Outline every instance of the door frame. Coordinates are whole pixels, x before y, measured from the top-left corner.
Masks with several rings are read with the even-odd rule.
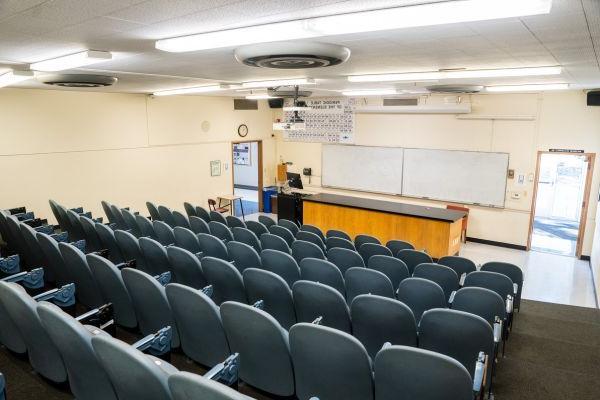
[[[535,214],[535,208],[537,199],[539,179],[541,158],[543,154],[559,154],[577,156],[583,156],[587,157],[588,165],[584,190],[577,240],[575,258],[581,258],[582,254],[583,239],[585,232],[591,189],[596,153],[553,152],[549,151],[537,151],[537,157],[533,193],[532,201],[530,211],[530,219],[527,246],[527,250],[531,250],[531,245]]]
[[[258,139],[248,139],[250,140],[232,141],[230,147],[231,163],[231,181],[232,193],[234,193],[235,171],[235,165],[233,159],[233,155],[234,145],[236,144],[257,142],[258,146],[258,159],[257,157],[258,179],[257,188],[258,194],[258,211],[261,212],[263,211],[263,201],[262,197],[263,187],[263,141]]]

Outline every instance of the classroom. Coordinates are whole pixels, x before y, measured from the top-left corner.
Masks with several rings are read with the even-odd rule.
[[[600,138],[600,1],[596,0],[125,0],[2,0],[0,8],[0,400],[484,400],[549,400],[596,399],[600,390]]]

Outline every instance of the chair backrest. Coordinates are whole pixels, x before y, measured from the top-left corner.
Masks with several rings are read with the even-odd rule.
[[[303,231],[299,231],[296,235],[296,239],[305,241],[310,242],[316,245],[324,252],[326,252],[326,248],[325,244],[321,238],[317,235],[311,232],[302,230]]]
[[[277,224],[277,222],[273,219],[272,218],[265,215],[259,215],[258,218],[258,222],[262,223],[267,228],[273,225]]]
[[[102,200],[101,203],[102,208],[109,223],[117,223],[116,219],[111,209],[110,203],[106,201]],[[51,208],[56,218],[57,214],[56,212],[55,214],[55,207],[54,203],[51,199],[50,202]],[[59,219],[57,216],[57,220]]]
[[[92,345],[101,364],[111,380],[119,399],[168,400],[172,400],[169,389],[167,380],[170,375],[177,372],[176,368],[164,361],[144,354],[128,344],[116,339],[101,334],[92,338]]]
[[[347,239],[339,237],[331,236],[333,237],[328,237],[326,240],[326,246],[327,250],[338,247],[348,249],[354,251],[356,250],[353,242]]]
[[[269,233],[268,229],[265,225],[260,222],[256,221],[246,221],[246,227],[250,230],[256,234],[256,236],[260,238],[260,236],[264,233]]]
[[[172,212],[172,216],[174,220],[175,226],[176,227],[183,227],[189,229],[191,228],[190,223],[187,216],[180,212],[176,210],[175,210],[173,211]]]
[[[395,256],[400,259],[405,263],[409,270],[409,273],[412,275],[416,266],[422,263],[433,263],[432,259],[427,253],[416,250],[407,249],[401,250]]]
[[[69,220],[71,226],[71,230],[69,231],[69,235],[72,239],[76,240],[80,240],[85,239],[85,235],[83,229],[79,220],[79,214],[71,210],[66,210],[67,217]]]
[[[412,311],[418,324],[424,312],[430,309],[437,308],[445,308],[447,304],[443,289],[436,283],[432,281],[420,278],[407,278],[400,283],[397,293],[397,298],[408,306]]]
[[[261,248],[264,250],[269,249],[276,250],[290,254],[291,250],[289,246],[286,241],[279,236],[269,233],[263,233],[260,237]]]
[[[230,258],[226,247],[222,240],[214,236],[207,234],[199,233],[197,236],[199,242],[203,257],[207,257],[206,256],[219,258],[225,260],[229,260]]]
[[[235,267],[242,273],[248,268],[261,268],[262,264],[259,253],[252,247],[244,243],[236,241],[231,241],[227,243],[227,250]],[[236,229],[245,229],[243,228],[233,228]]]
[[[241,242],[246,244],[254,248],[259,253],[262,249],[259,238],[257,237],[255,233],[250,230],[246,228],[240,227],[233,227],[232,230],[233,236],[235,241]]]
[[[356,249],[360,249],[361,246],[366,243],[370,243],[381,244],[380,240],[377,238],[373,236],[365,234],[360,234],[355,236],[354,242]]]
[[[86,249],[90,251],[97,251],[103,249],[101,241],[95,228],[95,222],[91,219],[84,216],[80,216],[80,222],[84,233],[86,244]]]
[[[295,238],[292,232],[288,229],[282,226],[278,225],[272,225],[268,227],[270,233],[271,233],[280,237],[285,240],[288,245],[289,246],[290,246],[294,243],[295,239]]]
[[[221,319],[219,308],[207,295],[200,291],[185,285],[171,283],[166,286],[166,292],[179,332],[182,350],[187,357],[207,367],[213,367],[227,358],[230,354],[230,350]]]
[[[331,229],[326,232],[326,239],[336,237],[345,239],[352,242],[352,238],[345,232],[341,230],[340,230]]]
[[[209,212],[211,222],[217,222],[227,225],[227,221],[225,217],[219,212],[215,211],[210,211],[210,214]]]
[[[244,270],[243,277],[248,303],[253,304],[261,300],[263,301],[263,310],[267,312],[275,318],[284,329],[289,329],[292,325],[296,323],[296,318],[292,294],[290,287],[280,276],[269,271],[255,268],[249,268]]]
[[[124,220],[128,228],[134,236],[138,237],[142,236],[142,233],[136,219],[136,215],[130,211],[126,209],[122,209],[121,212]]]
[[[174,348],[179,347],[179,338],[177,329],[170,306],[165,293],[165,288],[152,276],[142,271],[125,267],[122,271],[122,277],[135,309],[139,324],[139,328],[143,335],[153,334],[164,327],[171,326],[173,335],[172,336],[171,344]]]
[[[158,210],[161,220],[167,224],[173,229],[176,225],[177,227],[176,222],[171,210],[163,205],[158,205]]]
[[[184,202],[184,209],[188,217],[189,217],[193,216],[198,217],[198,214],[195,207],[190,203],[188,202]]]
[[[308,224],[303,224],[300,228],[301,231],[304,231],[312,233],[318,236],[322,241],[323,242],[325,242],[325,236],[321,229],[316,226]]]
[[[494,272],[499,273],[505,275],[510,278],[512,282],[518,285],[518,291],[515,300],[515,308],[519,308],[522,291],[523,281],[524,281],[523,272],[520,267],[516,265],[511,263],[501,262],[487,262],[482,265],[480,271]]]
[[[191,229],[195,234],[202,233],[210,234],[210,229],[207,222],[202,218],[194,216],[190,216],[189,218],[190,226]]]
[[[139,240],[134,236],[131,233],[119,230],[115,230],[115,239],[117,243],[125,261],[135,260],[137,268],[142,269],[140,270],[145,271],[149,268],[146,267],[146,260],[145,260],[141,250]]]
[[[46,281],[54,282],[55,278],[55,274],[53,269],[47,261],[42,251],[36,236],[36,231],[28,225],[24,223],[20,223],[19,226],[23,239],[26,244],[28,251],[28,259],[32,260],[33,264],[30,265],[34,267],[39,267],[41,266],[46,267],[44,277]]]
[[[398,240],[390,240],[386,243],[386,247],[391,251],[394,256],[397,255],[400,250],[409,249],[414,249],[414,246],[410,243],[406,241]]]
[[[120,208],[115,205],[110,205],[111,209],[115,218],[117,226],[120,229],[125,230],[129,229],[129,227],[123,216],[122,211]]]
[[[173,231],[175,241],[174,242],[177,247],[183,248],[194,254],[201,252],[201,248],[197,237],[195,233],[188,228],[180,227],[175,227]]]
[[[300,230],[300,229],[296,223],[290,220],[286,219],[279,219],[277,223],[278,225],[287,228],[295,237]]]
[[[293,367],[289,351],[288,332],[280,326],[276,319],[266,312],[252,306],[235,302],[227,302],[222,304],[220,310],[223,323],[232,352],[240,353],[240,366],[239,377],[245,382],[261,390],[280,396],[292,396],[295,392]]]
[[[347,303],[350,304],[356,296],[364,294],[371,294],[389,298],[395,298],[394,289],[391,282],[387,276],[380,272],[372,269],[357,267],[349,268],[344,275],[346,286],[346,295]]]
[[[91,343],[92,336],[106,334],[103,330],[97,329],[90,330],[56,306],[47,302],[43,302],[37,305],[37,313],[46,332],[58,350],[66,367],[70,388],[76,398],[94,400],[117,400],[117,396],[107,375],[97,358]]]
[[[304,258],[300,263],[300,279],[314,282],[318,282],[330,286],[339,291],[342,296],[346,296],[346,288],[344,278],[339,269],[335,264],[325,260],[314,258]]]
[[[446,300],[449,300],[451,293],[459,289],[459,277],[453,269],[439,264],[431,263],[423,263],[416,266],[412,276],[430,280],[438,284],[444,291]]]
[[[506,318],[506,310],[504,300],[495,292],[488,289],[477,287],[465,287],[457,291],[450,308],[457,310],[471,313],[479,316],[485,319],[493,328],[496,317],[500,318],[503,322]]]
[[[155,276],[168,271],[171,269],[169,261],[165,247],[160,243],[153,239],[144,237],[139,239],[138,243],[144,260],[144,266],[139,266],[138,264],[139,269],[151,275]]]
[[[438,259],[438,264],[444,265],[454,270],[460,278],[464,274],[468,274],[477,270],[477,268],[474,262],[464,257],[456,256],[445,256]]]
[[[473,384],[469,373],[459,362],[448,356],[427,350],[404,346],[391,346],[380,351],[374,359],[375,398],[379,400],[412,400],[416,399],[423,400],[473,400]]]
[[[329,286],[315,282],[300,280],[293,285],[292,290],[296,314],[298,322],[313,322],[317,317],[322,317],[322,325],[331,327],[349,333],[351,332],[351,325],[348,307],[344,298],[337,290]]]
[[[214,236],[225,242],[229,241],[234,240],[233,234],[227,225],[220,222],[215,221],[211,221],[208,225],[212,236]]]
[[[398,300],[374,295],[366,294],[355,297],[350,308],[353,335],[362,342],[371,357],[375,357],[385,343],[396,345],[417,346],[417,327],[414,315],[408,306]]]
[[[42,376],[54,382],[59,383],[67,381],[66,369],[60,353],[42,325],[37,312],[37,302],[29,296],[23,287],[15,283],[8,283],[0,281],[0,298],[9,317],[17,328],[26,347],[30,363],[34,370]]]
[[[63,243],[59,243],[59,248],[69,276],[76,285],[76,297],[83,305],[89,308],[95,308],[104,304],[103,297],[88,265],[84,254],[77,248],[71,244]]]
[[[297,262],[299,262],[303,259],[308,257],[313,258],[326,259],[323,250],[318,246],[313,243],[301,240],[295,240],[291,247],[292,255]]]
[[[324,326],[306,323],[300,323],[290,328],[290,350],[294,365],[294,372],[296,383],[296,395],[301,399],[317,398],[324,399],[367,400],[373,399],[373,385],[371,361],[363,345],[354,337],[344,332]]]
[[[229,215],[225,217],[227,224],[228,227],[231,228],[238,227],[245,228],[246,226],[243,220],[233,215]]]
[[[29,252],[22,233],[19,226],[21,222],[18,222],[17,218],[13,216],[6,216],[7,226],[15,243],[10,245],[15,249],[22,259],[22,263],[26,265],[32,265],[36,260],[30,260],[28,256],[30,252]]]
[[[480,287],[492,290],[501,296],[504,301],[506,301],[508,295],[512,295],[514,292],[513,284],[512,280],[505,275],[500,273],[485,271],[475,271],[467,275],[464,282],[464,287]]]
[[[265,249],[260,253],[262,269],[272,272],[283,278],[290,287],[298,280],[300,279],[300,270],[298,264],[290,254],[281,251],[270,249]]]
[[[327,255],[327,260],[331,262],[337,266],[343,274],[350,268],[355,267],[365,267],[364,261],[358,252],[351,250],[343,248],[336,247],[328,250]]]
[[[107,249],[109,253],[109,259],[115,263],[120,263],[124,261],[124,257],[118,244],[117,244],[114,231],[109,227],[100,223],[95,223],[95,228],[103,248]]]
[[[196,213],[198,217],[204,220],[207,224],[211,221],[209,211],[208,211],[204,208],[200,206],[196,206]]]
[[[4,345],[10,351],[17,354],[23,354],[27,352],[27,347],[20,332],[18,327],[9,315],[7,310],[3,303],[3,299],[0,299],[0,344]],[[0,280],[0,285],[3,284]]]
[[[186,249],[174,246],[171,246],[166,249],[171,270],[173,274],[172,281],[181,284],[189,286],[195,289],[201,289],[208,284],[203,272],[200,261],[197,256]]]
[[[128,328],[135,328],[137,325],[137,319],[131,298],[126,288],[121,275],[121,271],[110,261],[95,254],[87,254],[86,259],[89,267],[92,272],[104,299],[113,304],[115,322],[119,325]]]
[[[170,376],[168,381],[172,396],[174,400],[204,399],[209,400],[249,400],[248,397],[225,385],[203,377],[197,374],[185,372],[180,372]]]
[[[173,230],[168,224],[164,222],[159,220],[160,221],[154,221],[152,222],[154,230],[156,234],[158,241],[165,246],[172,245],[175,241]]]
[[[209,284],[213,286],[213,299],[215,303],[219,305],[224,302],[229,301],[236,301],[245,303],[247,301],[242,276],[238,270],[229,262],[218,258],[210,257],[204,257],[201,262],[203,272]]]
[[[54,272],[56,284],[61,286],[73,280],[70,278],[59,249],[58,242],[48,235],[37,231],[36,235],[40,248],[43,253],[48,265]]]
[[[358,248],[358,251],[361,256],[367,265],[371,256],[378,255],[393,256],[393,255],[390,249],[382,245],[374,243],[365,243]]]
[[[390,280],[395,291],[397,289],[401,281],[409,277],[410,276],[406,265],[403,261],[391,256],[383,255],[374,255],[369,258],[368,268],[378,271],[386,275]]]
[[[161,218],[157,207],[151,202],[146,202],[146,206],[150,215],[152,220],[154,221],[158,221],[162,219]]]
[[[482,318],[473,314],[455,310],[443,309],[432,309],[424,313],[419,324],[419,347],[428,350],[437,352],[452,357],[462,364],[474,378],[476,362],[479,352],[483,352],[490,357],[490,364],[494,356],[494,337],[492,327]],[[492,367],[487,369],[491,373]]]

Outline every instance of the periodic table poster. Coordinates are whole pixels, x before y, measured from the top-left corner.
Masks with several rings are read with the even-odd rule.
[[[337,98],[317,98],[304,100],[311,109],[299,112],[299,116],[305,121],[306,129],[294,131],[283,131],[283,140],[290,141],[336,143],[354,143],[354,119],[355,99]],[[293,112],[284,112],[284,119],[288,120],[293,116]],[[293,102],[289,98],[284,106],[291,106]]]

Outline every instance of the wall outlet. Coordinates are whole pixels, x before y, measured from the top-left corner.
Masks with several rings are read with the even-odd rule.
[[[510,197],[512,198],[510,199],[514,199],[517,200],[522,198],[522,193],[520,192],[511,192]]]

